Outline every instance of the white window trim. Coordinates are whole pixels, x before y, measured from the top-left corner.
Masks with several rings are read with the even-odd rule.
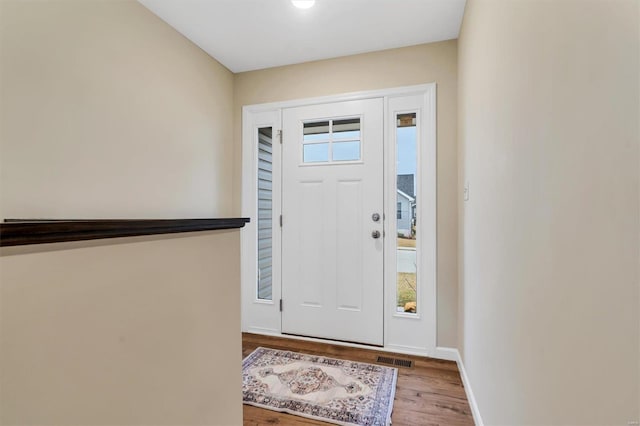
[[[281,274],[280,250],[281,244],[281,235],[277,220],[280,214],[281,204],[281,145],[279,141],[279,133],[281,129],[281,121],[280,110],[263,111],[254,113],[243,110],[243,146],[242,165],[243,171],[242,194],[242,216],[253,219],[241,230],[241,306],[242,330],[270,334],[280,332],[279,306],[279,301],[281,294],[280,278]],[[273,215],[274,221],[272,239],[272,300],[258,299],[257,290],[257,203],[258,128],[272,127],[272,178],[273,182],[272,195]]]
[[[416,134],[418,139],[416,147],[417,163],[416,183],[417,195],[417,268],[418,272],[417,305],[417,313],[399,313],[396,309],[396,262],[397,244],[395,238],[386,238],[385,243],[385,300],[386,312],[392,314],[385,320],[385,347],[403,351],[414,351],[423,355],[436,356],[437,308],[436,233],[436,145],[435,84],[421,93],[387,97],[385,116],[386,124],[385,180],[386,184],[385,199],[390,201],[385,206],[387,217],[396,217],[397,172],[396,167],[396,157],[397,115],[403,113],[416,113]],[[397,236],[397,221],[385,221],[386,235]]]

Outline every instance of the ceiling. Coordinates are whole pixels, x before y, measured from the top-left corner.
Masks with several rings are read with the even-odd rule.
[[[240,72],[406,46],[458,38],[466,0],[316,0],[315,6],[306,10],[297,9],[287,0],[137,0],[232,71]]]

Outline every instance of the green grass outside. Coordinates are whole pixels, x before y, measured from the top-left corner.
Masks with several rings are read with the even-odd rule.
[[[405,304],[409,302],[416,302],[417,298],[416,297],[416,273],[401,273],[403,272],[397,274],[397,306],[404,308]]]

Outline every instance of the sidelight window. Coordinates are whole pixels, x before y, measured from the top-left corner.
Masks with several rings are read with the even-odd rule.
[[[258,213],[257,226],[258,230],[257,253],[258,262],[257,269],[258,273],[257,282],[257,298],[263,300],[272,300],[273,252],[273,161],[272,127],[258,128],[258,180],[257,184],[258,190]]]
[[[418,260],[416,230],[418,224],[416,220],[417,182],[417,147],[416,112],[411,113],[404,113],[396,115],[396,184],[397,220],[396,224],[397,236],[396,252],[397,258],[396,311],[401,312],[415,314],[418,310],[417,302],[418,286],[417,258]]]

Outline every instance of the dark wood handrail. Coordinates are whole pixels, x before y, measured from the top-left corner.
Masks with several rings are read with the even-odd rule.
[[[89,220],[75,219],[71,220],[57,219],[5,219],[4,223],[0,223],[0,246],[14,246],[111,238],[164,234],[241,228],[251,220],[248,218],[204,218],[200,219],[123,219],[111,220],[107,219],[95,220]]]

